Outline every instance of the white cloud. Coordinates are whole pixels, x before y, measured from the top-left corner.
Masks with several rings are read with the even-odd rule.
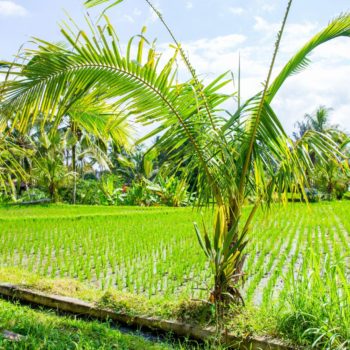
[[[253,27],[255,31],[270,33],[274,34],[279,28],[279,24],[277,23],[271,23],[259,16],[256,16],[254,17],[255,23]]]
[[[20,16],[22,17],[27,15],[28,14],[26,9],[20,5],[19,5],[12,1],[0,1],[0,16]]]
[[[227,51],[231,52],[230,50],[237,47],[238,45],[243,43],[246,39],[245,35],[237,34],[229,34],[231,35],[219,36],[214,38],[208,39],[201,39],[187,43],[186,42],[186,46],[192,51],[199,52],[197,51],[203,50],[205,54],[214,54],[214,52],[219,55]]]
[[[307,41],[311,39],[314,34],[320,29],[318,23],[308,22],[304,22],[302,23],[292,23],[288,25],[285,30],[284,36],[282,39],[282,46],[281,51],[286,52],[293,52],[301,48]]]
[[[124,14],[123,17],[126,21],[130,23],[134,23],[135,21],[133,17],[129,15]]]
[[[350,66],[347,60],[343,59],[341,53],[338,57],[337,47],[339,47],[339,43],[335,41],[326,44],[315,51],[311,56],[313,62],[306,70],[297,75],[290,77],[286,82],[276,97],[274,104],[275,110],[283,119],[287,130],[291,130],[297,120],[301,120],[304,114],[313,112],[320,105],[325,105],[334,109],[331,115],[331,123],[338,124],[350,132],[350,91],[348,87],[348,78],[350,75]]]
[[[244,9],[241,7],[229,7],[229,12],[235,15],[240,15],[244,13]]]
[[[280,1],[281,0],[255,0],[255,7],[262,12],[266,12],[270,13],[274,11]]]
[[[266,12],[273,12],[275,10],[276,6],[272,4],[264,3],[261,7],[262,10]]]
[[[227,68],[230,61],[232,66],[237,62],[236,59],[237,55],[236,54],[238,47],[245,42],[246,38],[244,35],[236,34],[230,34],[232,35],[220,36],[208,39],[208,38],[183,43],[183,47],[195,67],[198,71],[198,73],[202,73],[212,75],[219,73],[223,73]]]
[[[282,39],[280,48],[280,52],[286,53],[290,53],[294,52],[300,48],[308,40],[316,33],[319,28],[319,24],[312,22],[303,22],[301,23],[288,23],[284,31]],[[265,44],[272,48],[278,32],[279,32],[282,23],[276,22],[270,22],[259,16],[254,17],[255,22],[253,27],[255,31],[259,32],[260,36],[260,42]]]
[[[186,9],[192,9],[194,5],[193,4],[191,1],[187,1],[189,2],[186,2]]]
[[[142,13],[142,11],[140,9],[136,8],[133,10],[133,14],[136,16],[140,16]]]
[[[335,109],[331,115],[331,123],[339,124],[350,132],[350,92],[348,80],[350,73],[350,66],[348,59],[350,52],[347,39],[341,39],[324,44],[313,52],[310,56],[312,63],[306,70],[288,79],[276,96],[272,105],[289,134],[293,132],[296,121],[301,120],[305,113],[312,113],[320,104]],[[242,98],[249,98],[263,88],[261,84],[266,78],[274,46],[274,32],[271,36],[270,40],[262,45],[259,41],[252,45],[248,45],[245,36],[237,34],[202,39],[183,43],[183,46],[198,74],[205,79],[211,79],[228,70],[232,70],[237,74],[238,55],[241,54],[242,76]],[[317,32],[319,28],[318,23],[290,23],[287,27],[273,75],[276,76],[282,68],[297,50]],[[268,26],[267,21],[258,19],[257,25],[262,31]],[[181,68],[180,73],[180,79],[185,75],[185,69]],[[232,92],[233,88],[229,83],[226,92]],[[265,41],[267,37],[263,31],[262,36]],[[270,23],[270,29],[277,25]]]
[[[146,21],[146,23],[153,23],[157,21],[159,19],[158,16],[155,11],[151,8],[149,8],[149,16]],[[161,13],[163,12],[161,7],[159,1],[153,1],[153,4],[156,9]]]

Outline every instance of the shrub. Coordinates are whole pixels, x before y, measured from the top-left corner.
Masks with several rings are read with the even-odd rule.
[[[103,194],[100,189],[99,182],[98,180],[90,179],[78,179],[76,186],[76,204],[91,205],[103,205],[107,202]],[[61,199],[64,203],[68,203],[72,204],[73,200],[73,188],[72,190],[73,185],[71,183],[67,183],[67,185],[63,186],[59,190],[59,195]]]
[[[308,201],[312,203],[315,202],[319,202],[321,198],[321,196],[317,189],[313,188],[306,188],[305,191]]]
[[[350,200],[350,191],[348,192],[347,192],[343,195],[343,199],[348,200]]]
[[[76,201],[76,203],[80,204],[91,205],[101,205],[105,203],[106,201],[104,196],[100,188],[99,182],[96,180],[90,179],[86,179],[88,180],[79,180],[77,184]]]
[[[13,199],[13,197],[7,193],[0,191],[0,204],[5,204],[10,203]]]
[[[131,186],[125,189],[125,194],[122,194],[123,198],[125,204],[130,205],[146,206],[150,206],[159,205],[160,201],[159,197],[155,191],[149,186],[147,186],[144,180],[137,182],[133,182]]]
[[[48,194],[44,191],[41,190],[37,188],[32,188],[27,190],[21,195],[21,196],[19,200],[20,202],[24,202],[37,201],[39,200],[48,198]]]

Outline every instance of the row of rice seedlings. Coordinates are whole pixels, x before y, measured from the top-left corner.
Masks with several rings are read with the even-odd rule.
[[[189,296],[196,298],[204,298],[208,296],[208,287],[211,283],[210,270],[193,234],[192,222],[197,214],[188,209],[156,211],[138,210],[135,216],[130,208],[121,215],[114,214],[109,216],[91,215],[93,209],[80,208],[79,217],[66,219],[50,217],[32,220],[24,219],[0,221],[0,265],[5,266],[18,266],[48,276],[71,277],[90,282],[103,289],[111,287],[135,293],[141,293],[151,297],[158,295],[169,297]],[[305,273],[309,270],[308,250],[310,246],[319,257],[323,251],[338,262],[343,256],[343,252],[349,252],[349,244],[350,236],[346,230],[347,220],[346,210],[350,208],[336,203],[331,215],[325,214],[334,206],[318,205],[307,211],[305,205],[291,205],[286,208],[275,207],[267,219],[263,212],[257,216],[251,236],[250,250],[246,265],[247,274],[252,276],[248,281],[246,287],[246,300],[260,299],[262,294],[265,304],[271,299],[271,291],[276,285],[278,278],[285,280],[285,276],[290,276],[292,269],[284,271],[283,266],[287,261],[297,265],[304,255],[300,268]],[[286,281],[282,291],[286,295],[291,287]],[[296,226],[300,226],[299,235]],[[296,239],[296,248],[292,248]]]
[[[104,217],[115,216],[134,216],[139,214],[143,216],[152,215],[155,213],[162,215],[169,213],[171,214],[175,212],[177,213],[182,212],[187,213],[189,209],[185,208],[157,207],[132,207],[128,206],[124,207],[107,206],[97,206],[77,205],[73,206],[61,205],[49,205],[51,206],[39,207],[24,206],[2,207],[0,206],[0,221],[15,220],[23,221],[23,218],[31,219],[48,218],[63,218],[72,217],[76,218],[93,217],[100,216]]]
[[[344,263],[349,256],[349,252],[348,248],[349,242],[340,228],[338,212],[335,210],[329,210],[334,207],[323,205],[322,206],[312,207],[314,211],[307,221],[308,227],[307,226],[308,232],[306,246],[303,255],[303,262],[299,270],[294,266],[294,272],[289,271],[287,275],[287,281],[290,281],[298,275],[310,276],[312,272],[312,264],[316,262],[321,269],[323,275],[327,275],[334,266],[337,266],[337,271],[341,274],[345,276],[347,270],[346,263]],[[285,299],[288,294],[286,292],[281,295],[281,300]],[[287,292],[293,291],[293,286],[289,285]],[[310,239],[310,232],[313,232],[313,239]],[[309,260],[311,255],[313,260]],[[341,219],[341,224],[344,222]]]
[[[247,272],[251,274],[251,278],[246,289],[245,297],[248,302],[253,299],[259,299],[262,297],[257,289],[258,285],[260,284],[264,277],[266,277],[271,270],[273,264],[284,243],[283,237],[285,232],[289,232],[288,231],[289,224],[287,219],[285,218],[278,217],[278,223],[281,223],[281,225],[275,225],[275,222],[270,222],[270,227],[266,227],[262,233],[262,237],[258,237],[264,242],[259,257],[251,267],[251,269]],[[252,234],[256,233],[254,230]]]
[[[273,300],[279,299],[284,300],[286,294],[288,294],[291,289],[291,285],[290,282],[294,279],[296,274],[300,268],[303,259],[305,247],[305,244],[307,244],[307,240],[311,241],[311,229],[305,226],[305,221],[303,220],[299,230],[299,234],[296,242],[295,243],[295,248],[293,253],[290,257],[289,261],[286,265],[282,271],[280,278],[282,279],[283,283],[283,287],[279,292],[273,294]]]
[[[281,290],[283,287],[283,282],[284,278],[282,273],[283,269],[287,262],[291,261],[292,246],[295,241],[299,242],[300,233],[302,230],[302,221],[300,222],[294,222],[295,226],[291,226],[290,230],[286,232],[287,236],[285,238],[288,242],[284,250],[281,250],[274,268],[270,273],[270,277],[262,293],[262,304],[266,307],[271,301],[273,295],[277,295],[277,290]],[[278,279],[280,284],[278,286],[277,284]],[[293,255],[297,252],[297,248],[293,254]]]
[[[254,294],[255,294],[253,299],[255,303],[260,304],[265,300],[263,300],[266,288],[269,288],[269,282],[278,263],[285,250],[289,244],[290,240],[286,240],[289,232],[295,232],[290,228],[292,227],[291,223],[288,223],[285,228],[285,230],[281,232],[283,238],[281,239],[279,244],[276,247],[276,249],[272,249],[268,255],[268,259],[265,263],[261,272],[258,274],[261,278],[256,287]]]
[[[322,215],[322,225],[319,226],[319,230],[323,232],[322,237],[323,255],[328,257],[324,261],[323,269],[325,272],[330,269],[333,265],[337,265],[339,270],[346,276],[346,265],[344,262],[348,249],[342,245],[346,242],[340,238],[339,230],[337,230],[337,221],[333,210],[325,210],[328,208],[323,208],[324,214],[328,215]]]
[[[293,221],[301,220],[299,234],[295,227],[290,229],[289,236],[290,240],[286,249],[285,254],[275,257],[276,261],[269,260],[266,266],[271,268],[270,279],[263,275],[266,269],[253,277],[247,290],[248,300],[261,300],[261,292],[262,294],[263,305],[267,305],[280,294],[282,300],[290,293],[292,287],[289,282],[300,270],[307,274],[310,269],[310,262],[308,257],[312,248],[319,258],[325,255],[329,257],[327,265],[323,266],[324,270],[328,270],[331,266],[330,263],[337,263],[343,274],[350,272],[345,261],[349,261],[349,241],[339,229],[335,229],[337,221],[333,211],[329,213],[329,206],[320,205],[316,205],[307,210],[299,206],[296,211],[293,207],[289,207],[288,217]],[[261,229],[268,235],[270,240],[272,234],[267,230]],[[281,247],[279,242],[275,239],[275,244]],[[283,287],[276,285],[277,279]],[[291,249],[291,244],[295,244],[295,249]],[[342,217],[341,223],[347,219]],[[262,263],[257,258],[257,264]],[[279,216],[276,220],[282,220]],[[279,214],[284,212],[280,209]],[[288,264],[287,268],[283,265]]]
[[[150,218],[151,224],[144,225],[144,218],[133,218],[133,224],[126,218],[115,218],[109,219],[93,218],[85,218],[81,220],[66,220],[62,221],[48,220],[25,221],[20,226],[18,222],[7,225],[0,238],[2,240],[0,261],[2,265],[15,265],[27,268],[28,270],[51,276],[72,277],[93,282],[102,288],[113,287],[150,296],[158,294],[171,295],[182,293],[192,294],[197,297],[210,275],[204,265],[205,261],[193,237],[192,224],[189,219],[186,225],[173,225],[173,220],[178,218],[179,212],[175,217],[169,218],[164,215],[160,219]],[[188,211],[188,216],[192,218],[192,213]]]

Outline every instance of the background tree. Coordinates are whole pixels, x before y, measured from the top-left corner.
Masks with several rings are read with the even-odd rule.
[[[309,175],[309,183],[327,196],[328,200],[336,197],[340,200],[348,188],[349,180],[348,162],[342,157],[335,157],[331,158],[326,162],[319,162],[317,152],[310,151],[309,155],[315,167],[315,172]],[[333,110],[324,106],[319,106],[313,114],[305,114],[303,121],[297,123],[298,131],[293,134],[297,141],[310,131],[326,134],[335,142],[347,160],[348,143],[349,136],[344,132],[340,130],[338,125],[332,125],[330,122],[330,112]]]
[[[61,135],[57,132],[55,133],[41,134],[38,140],[38,146],[35,158],[33,172],[35,178],[39,185],[47,190],[51,199],[55,202],[59,202],[59,196],[58,191],[60,186],[66,178],[68,176],[73,174],[68,173],[64,164],[63,151],[63,143]]]

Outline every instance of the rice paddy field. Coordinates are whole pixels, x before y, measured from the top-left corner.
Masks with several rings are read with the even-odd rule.
[[[153,208],[62,206],[41,207],[4,207],[0,209],[0,267],[16,267],[48,277],[67,277],[90,283],[100,289],[115,288],[120,290],[144,295],[149,298],[161,297],[172,299],[189,298],[207,298],[211,286],[210,271],[194,234],[193,221],[202,222],[201,214],[189,208]],[[253,224],[245,269],[247,276],[243,291],[246,302],[263,306],[275,301],[282,300],[293,290],[294,281],[300,276],[309,276],[316,266],[321,273],[326,273],[336,266],[337,281],[341,281],[339,289],[350,283],[350,202],[316,203],[308,206],[299,203],[275,207],[268,214],[259,212]],[[210,226],[209,212],[202,214]]]

